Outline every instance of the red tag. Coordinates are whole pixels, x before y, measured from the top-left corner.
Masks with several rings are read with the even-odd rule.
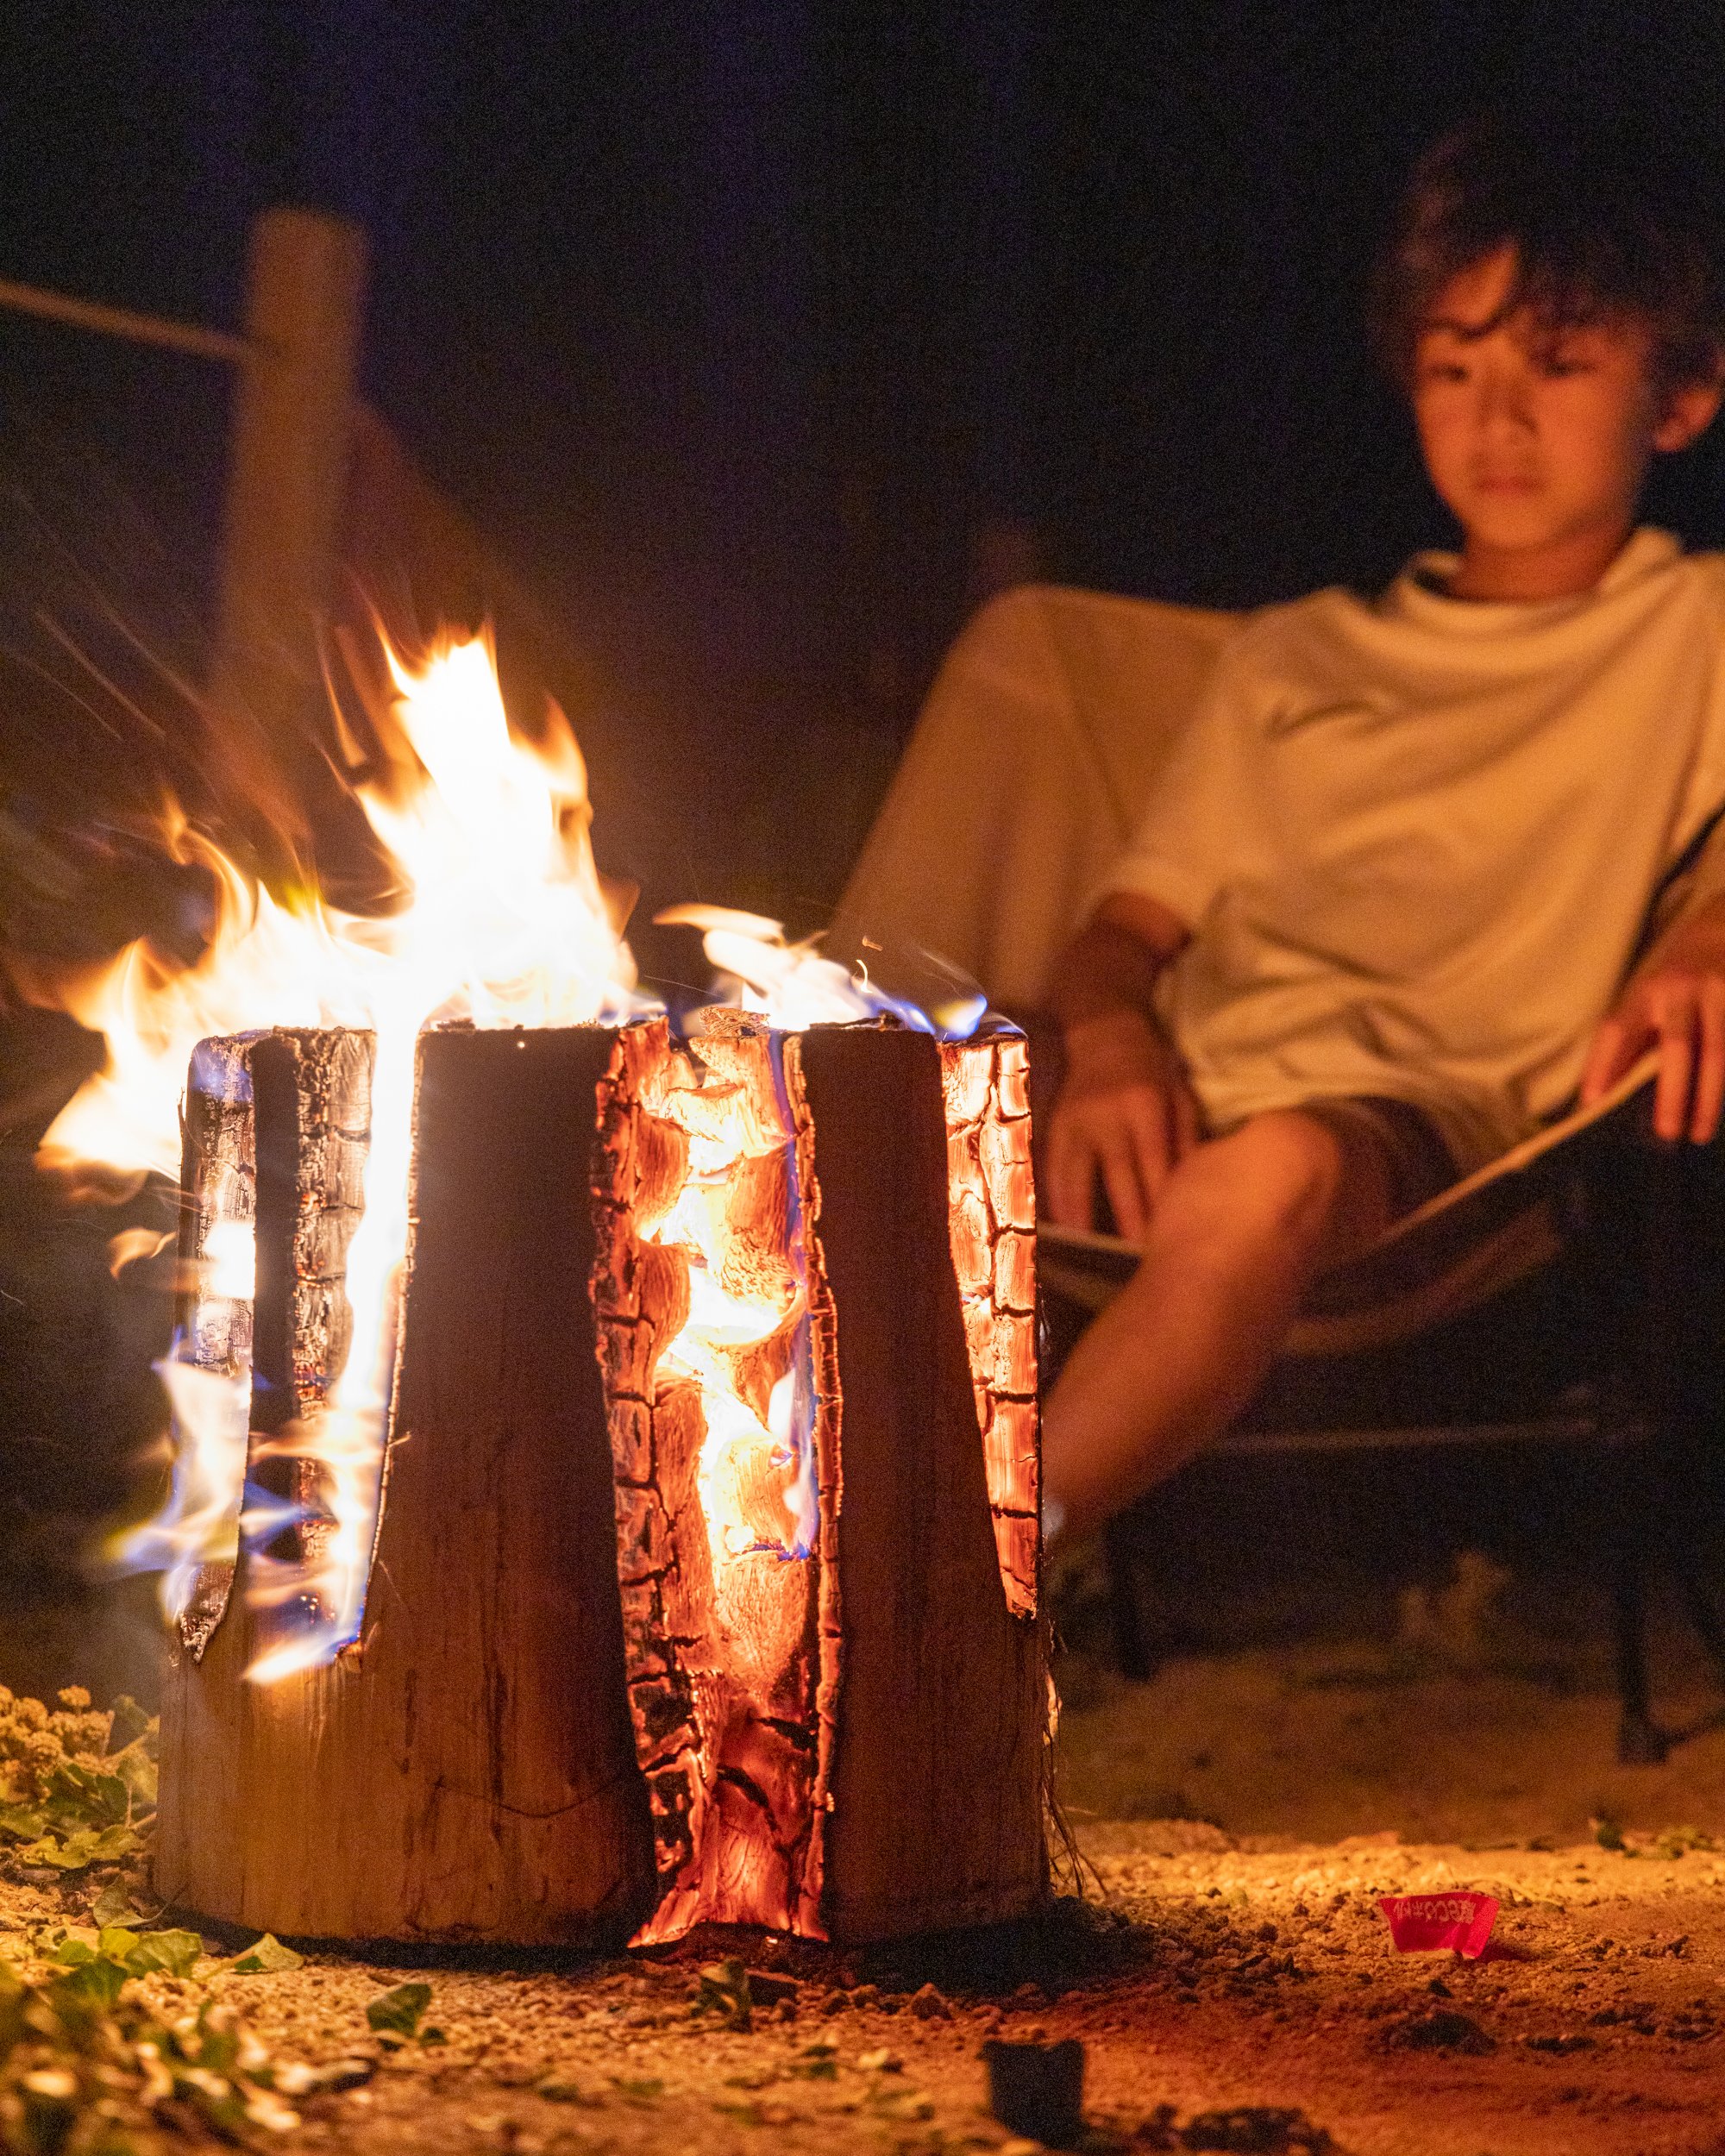
[[[1468,1958],[1478,1958],[1486,1947],[1499,1907],[1498,1900],[1481,1892],[1457,1891],[1383,1898],[1379,1903],[1388,1921],[1395,1946],[1400,1952],[1453,1950]]]

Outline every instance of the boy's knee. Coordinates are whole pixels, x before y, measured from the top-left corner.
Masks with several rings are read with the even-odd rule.
[[[1320,1239],[1341,1189],[1344,1169],[1343,1148],[1335,1134],[1320,1121],[1291,1110],[1266,1112],[1190,1156],[1184,1166],[1194,1170],[1192,1196],[1195,1206],[1237,1238],[1298,1246]]]

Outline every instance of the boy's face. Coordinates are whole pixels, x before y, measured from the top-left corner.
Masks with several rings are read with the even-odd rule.
[[[1524,310],[1495,321],[1516,273],[1513,250],[1506,248],[1458,274],[1442,291],[1415,348],[1413,404],[1427,472],[1464,530],[1462,566],[1451,587],[1458,597],[1539,600],[1592,588],[1627,538],[1653,451],[1683,447],[1703,430],[1720,400],[1718,388],[1696,384],[1661,396],[1650,374],[1651,339],[1646,326],[1634,320],[1603,321],[1549,333]]]

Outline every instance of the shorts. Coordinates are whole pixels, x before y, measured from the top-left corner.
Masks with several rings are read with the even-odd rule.
[[[1300,1102],[1297,1112],[1324,1124],[1346,1144],[1370,1143],[1387,1171],[1392,1219],[1401,1219],[1457,1181],[1464,1172],[1430,1115],[1415,1105],[1393,1097],[1368,1095],[1323,1097]]]

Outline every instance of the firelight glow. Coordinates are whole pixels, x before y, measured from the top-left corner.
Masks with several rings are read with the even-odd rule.
[[[318,1463],[322,1511],[304,1563],[271,1559],[264,1545],[303,1515],[254,1491],[241,1513],[249,1376],[221,1380],[173,1358],[162,1369],[174,1410],[175,1488],[164,1516],[125,1539],[121,1557],[144,1568],[166,1565],[162,1595],[171,1619],[185,1610],[200,1564],[235,1554],[235,1533],[246,1540],[254,1601],[313,1612],[248,1672],[260,1683],[325,1661],[358,1635],[375,1532],[381,1465],[388,1433],[408,1213],[416,1041],[427,1025],[465,1019],[481,1026],[563,1025],[630,1016],[650,1006],[635,993],[633,962],[612,918],[591,853],[585,770],[573,736],[555,711],[546,743],[530,746],[511,737],[487,643],[448,643],[416,673],[389,654],[394,690],[386,778],[355,791],[396,865],[404,904],[382,920],[342,914],[311,897],[293,911],[248,890],[235,868],[176,817],[167,836],[177,859],[202,861],[216,874],[222,902],[217,933],[198,968],[170,975],[141,943],[61,998],[79,1018],[108,1036],[109,1067],[79,1093],[46,1137],[41,1158],[52,1169],[93,1161],[130,1175],[179,1173],[179,1105],[189,1058],[200,1038],[283,1025],[369,1028],[375,1042],[362,1216],[347,1253],[352,1344],[321,1409],[253,1448]],[[206,1293],[250,1295],[250,1224],[219,1221],[206,1254]]]
[[[766,918],[719,906],[687,903],[656,913],[656,923],[692,926],[703,931],[705,953],[728,987],[722,1002],[761,1014],[774,1028],[794,1031],[820,1023],[850,1023],[885,1016],[944,1039],[965,1039],[974,1032],[988,1006],[983,992],[933,959],[925,962],[949,975],[943,995],[931,999],[927,1007],[888,993],[862,973],[856,974],[820,954],[818,937],[787,944],[781,923]]]
[[[759,1551],[784,1557],[808,1556],[818,1526],[806,1278],[797,1224],[801,1214],[789,1119],[782,1103],[750,1082],[752,1059],[733,1054],[726,1034],[742,1031],[733,1019],[702,1044],[701,1071],[681,1059],[643,1094],[643,1105],[688,1136],[688,1174],[668,1213],[646,1229],[647,1239],[681,1251],[688,1263],[689,1302],[686,1321],[660,1354],[661,1370],[693,1378],[700,1388],[706,1431],[699,1468],[700,1497],[721,1578],[727,1561]],[[792,1231],[784,1268],[763,1265],[746,1221],[733,1218],[737,1168],[746,1161],[776,1162],[783,1181],[781,1199]],[[745,1524],[747,1491],[764,1462],[779,1476],[782,1522]],[[790,1342],[791,1364],[761,1401],[756,1353],[776,1338]]]
[[[373,1036],[361,1214],[345,1254],[350,1343],[323,1397],[271,1435],[248,1432],[254,1238],[249,1198],[204,1224],[197,1313],[240,1312],[216,1327],[215,1367],[198,1344],[197,1313],[160,1369],[173,1413],[174,1486],[163,1514],[117,1544],[121,1564],[163,1572],[161,1595],[171,1622],[186,1617],[205,1567],[242,1568],[249,1602],[285,1614],[248,1676],[263,1683],[326,1663],[359,1637],[375,1542],[392,1415],[409,1225],[417,1040],[428,1025],[539,1026],[624,1021],[659,1007],[636,993],[634,964],[592,854],[585,767],[572,733],[555,708],[538,743],[511,736],[488,641],[445,642],[418,670],[385,649],[392,691],[370,706],[378,749],[355,795],[393,864],[398,908],[382,918],[336,912],[312,891],[279,905],[169,806],[162,837],[172,859],[207,869],[218,895],[216,931],[198,965],[176,972],[141,941],[88,976],[31,988],[107,1037],[107,1066],[78,1094],[44,1138],[40,1163],[78,1181],[91,1163],[135,1187],[150,1170],[179,1180],[185,1074],[200,1041],[232,1059],[249,1036],[279,1028],[350,1028]],[[723,1076],[728,1033],[888,1018],[950,1040],[970,1033],[985,1007],[981,993],[934,962],[932,1016],[784,936],[779,923],[711,906],[681,906],[658,918],[696,925],[740,1015],[716,1006],[696,1018],[704,1052],[655,1109],[688,1134],[691,1177],[672,1214],[649,1232],[687,1260],[687,1322],[665,1351],[665,1370],[699,1386],[706,1426],[699,1489],[718,1569],[806,1557],[819,1532],[806,1283],[750,1272],[750,1236],[726,1214],[733,1175],[775,1154],[786,1161],[783,1204],[799,1213],[787,1104],[768,1087]],[[287,1500],[248,1479],[248,1463],[273,1457],[307,1464],[309,1495]],[[250,1089],[242,1059],[222,1081]],[[295,1555],[272,1551],[293,1529]],[[343,730],[350,763],[366,761]]]

